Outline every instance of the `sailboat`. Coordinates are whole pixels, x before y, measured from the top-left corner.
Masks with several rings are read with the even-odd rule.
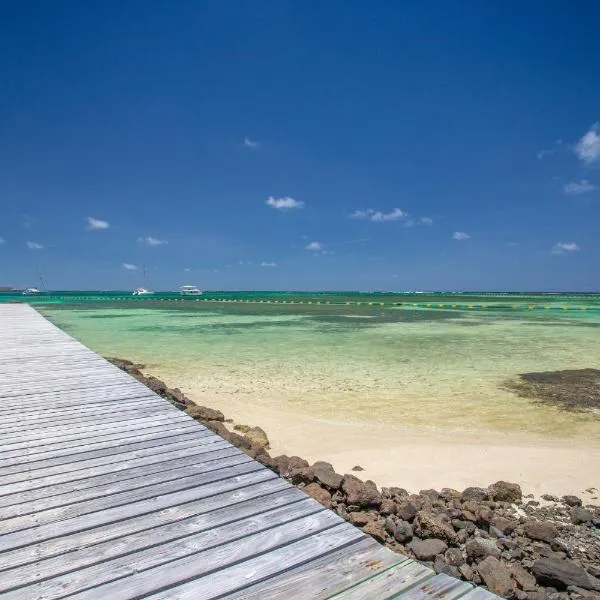
[[[135,288],[132,294],[136,296],[149,295],[153,294],[153,292],[148,290],[146,287],[137,287],[139,288]],[[144,282],[144,284],[147,285],[147,275],[145,267],[143,270]]]
[[[41,284],[41,289],[40,289],[35,287],[30,287],[25,289],[22,293],[22,295],[36,295],[40,294],[42,289],[45,289],[45,285],[41,272],[40,268],[38,263],[36,266],[37,273]]]

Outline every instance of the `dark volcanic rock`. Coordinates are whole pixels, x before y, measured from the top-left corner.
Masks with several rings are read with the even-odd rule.
[[[326,508],[331,508],[332,505],[331,500],[331,494],[326,490],[316,483],[312,483],[303,488],[303,491],[323,505]]]
[[[500,557],[500,550],[494,540],[476,537],[468,540],[465,546],[465,550],[468,558],[472,561],[477,561],[485,558],[491,556],[498,558]]]
[[[551,586],[555,587],[559,589],[564,589],[568,586],[576,586],[588,590],[600,591],[600,580],[591,576],[581,567],[570,560],[564,559],[541,558],[534,563],[532,569],[537,581],[540,585]]]
[[[225,418],[221,411],[202,406],[192,405],[187,408],[186,412],[195,419],[203,421],[215,421],[224,422]]]
[[[386,529],[394,538],[397,542],[404,543],[409,542],[413,537],[413,529],[410,523],[398,519],[394,517],[389,517],[386,520]]]
[[[574,506],[571,511],[571,519],[574,524],[578,524],[590,522],[594,519],[594,514],[590,511],[578,506]]]
[[[353,512],[349,513],[349,517],[348,520],[353,524],[360,527],[364,526],[375,518],[373,515],[365,512],[360,511],[358,512]]]
[[[578,506],[582,506],[582,501],[579,497],[572,495],[566,495],[562,497],[562,502],[567,505],[573,507]]]
[[[450,565],[458,567],[465,562],[462,552],[459,548],[449,548],[444,555],[446,562]]]
[[[276,465],[276,471],[283,477],[289,477],[294,470],[310,466],[307,461],[297,456],[290,457],[286,455],[279,455],[279,456],[272,458]]]
[[[411,521],[415,518],[418,513],[418,507],[412,502],[409,500],[398,504],[397,508],[396,513],[400,518],[406,521]]]
[[[492,500],[496,501],[514,503],[520,503],[522,500],[522,492],[521,488],[518,484],[502,481],[498,481],[488,487],[489,496]]]
[[[447,542],[452,543],[455,539],[456,535],[451,525],[430,513],[426,511],[420,511],[415,520],[415,533],[422,538],[434,538],[441,539]]]
[[[342,484],[343,478],[342,476],[336,473],[331,464],[323,461],[318,461],[313,464],[312,469],[316,479],[331,490],[338,490]]]
[[[413,552],[417,559],[426,561],[434,559],[436,555],[444,553],[448,547],[444,541],[436,539],[429,539],[425,540],[415,539],[407,546]]]
[[[382,526],[375,520],[373,520],[366,524],[363,528],[363,532],[371,536],[378,541],[382,543],[385,542],[386,538],[385,532]]]
[[[486,586],[493,592],[501,596],[507,597],[511,594],[515,587],[515,583],[511,577],[510,571],[496,557],[489,556],[477,565],[477,570]]]
[[[488,491],[482,488],[476,487],[467,487],[462,493],[461,498],[462,502],[473,501],[477,502],[484,501],[489,499],[489,495]]]
[[[505,518],[500,516],[496,516],[490,521],[490,525],[498,530],[503,534],[509,534],[513,532],[516,528],[518,524],[515,520]]]
[[[262,447],[266,449],[270,448],[269,441],[267,435],[263,429],[259,427],[253,427],[248,429],[245,433],[245,437],[247,437],[253,444],[257,444]]]
[[[514,564],[510,566],[510,571],[513,578],[517,583],[520,588],[525,591],[534,591],[536,588],[536,580],[534,576],[523,568],[520,564]]]
[[[537,521],[533,520],[526,523],[524,527],[524,532],[527,537],[533,540],[538,540],[550,543],[558,536],[558,530],[552,523],[544,521]]]
[[[389,499],[383,499],[380,507],[379,511],[381,515],[386,516],[392,515],[396,513],[396,505],[394,501]]]
[[[364,482],[351,475],[345,475],[343,479],[342,488],[346,495],[348,504],[363,507],[379,507],[382,501],[382,498],[374,482],[368,480]]]

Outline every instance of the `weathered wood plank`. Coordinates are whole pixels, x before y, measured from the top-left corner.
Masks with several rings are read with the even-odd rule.
[[[343,547],[350,547],[365,536],[358,529],[345,523],[341,523],[327,529],[307,530],[302,538],[293,540],[294,532],[287,532],[283,539],[261,534],[259,539],[241,541],[232,556],[229,546],[222,546],[205,555],[201,553],[175,561],[149,571],[135,573],[130,570],[130,576],[102,587],[89,590],[85,594],[76,594],[72,598],[94,600],[102,598],[101,590],[113,600],[124,600],[134,597],[135,590],[155,600],[181,600],[185,599],[208,600],[221,597],[253,582],[260,582],[288,569]]]
[[[322,600],[337,597],[336,593],[383,572],[389,571],[392,566],[398,567],[411,561],[404,557],[390,552],[371,538],[363,537],[350,548],[345,548],[308,561],[294,568],[288,569],[281,573],[253,585],[245,585],[240,589],[224,596],[228,600],[238,600],[254,598],[268,599],[273,598],[294,598],[294,600]],[[368,600],[375,600],[386,596],[376,594],[368,596]],[[432,572],[422,566],[431,577]]]
[[[240,453],[239,457],[240,461],[246,460],[235,465],[162,483],[158,483],[141,489],[126,491],[107,496],[69,505],[49,509],[30,515],[14,517],[3,521],[3,531],[5,535],[9,533],[58,521],[62,521],[83,515],[118,506],[124,506],[149,497],[155,498],[159,496],[198,487],[244,474],[259,470],[265,470],[262,466]]]
[[[102,441],[77,447],[77,449],[69,448],[36,454],[30,456],[14,457],[4,465],[0,462],[0,476],[5,482],[8,475],[16,475],[20,477],[26,471],[27,478],[36,477],[38,469],[44,469],[60,465],[73,464],[75,468],[80,468],[79,462],[88,459],[120,454],[126,449],[140,449],[163,443],[170,438],[183,434],[192,434],[203,435],[194,424],[184,422],[177,426],[170,424],[147,428],[136,433],[132,432],[122,436],[109,436]]]
[[[52,442],[41,444],[35,444],[35,439],[27,441],[4,444],[0,449],[0,466],[13,459],[21,457],[26,453],[29,457],[39,454],[45,454],[56,449],[64,449],[79,446],[92,446],[105,440],[123,439],[131,435],[135,436],[137,432],[142,432],[146,429],[152,429],[159,425],[168,425],[185,424],[198,425],[185,415],[179,414],[160,415],[143,418],[130,422],[126,425],[106,427],[92,436],[90,431],[81,431],[75,434],[60,436],[61,442]]]
[[[19,463],[20,471],[2,475],[2,489],[9,489],[8,486],[17,485],[23,490],[38,485],[38,479],[50,476],[61,476],[79,478],[78,472],[100,466],[106,466],[110,469],[115,468],[129,460],[140,459],[144,457],[155,457],[180,447],[184,448],[203,443],[202,433],[197,433],[196,429],[189,426],[174,431],[168,428],[161,433],[155,433],[151,435],[143,436],[143,441],[138,441],[132,444],[113,445],[106,449],[65,456],[28,463],[24,467]],[[213,436],[209,436],[211,440],[216,440]]]
[[[12,416],[10,420],[6,417],[0,419],[0,435],[8,435],[12,430],[18,431],[26,428],[30,430],[35,428],[60,426],[65,423],[72,424],[95,420],[100,416],[106,416],[119,413],[124,413],[137,409],[141,413],[149,407],[157,407],[164,406],[164,400],[151,396],[114,403],[108,411],[106,406],[95,405],[90,408],[78,410],[74,408],[59,411],[50,409],[46,413],[39,411]]]
[[[252,534],[247,529],[241,537],[221,543],[218,537],[200,534],[179,542],[179,548],[173,544],[165,544],[147,553],[143,551],[132,555],[129,562],[121,564],[111,560],[112,568],[103,570],[100,575],[113,582],[93,589],[88,589],[100,582],[97,578],[84,579],[85,570],[73,572],[57,579],[60,583],[58,589],[54,580],[42,582],[31,591],[43,594],[45,598],[61,597],[52,594],[54,590],[60,593],[60,586],[69,593],[86,590],[85,597],[90,599],[103,597],[118,600],[122,598],[144,597],[169,585],[176,585],[191,578],[211,573],[210,587],[214,588],[214,579],[227,573],[227,567],[250,559],[265,560],[265,554],[271,569],[279,569],[276,555],[269,557],[269,551],[289,548],[295,541],[302,540],[315,552],[328,545],[328,533],[335,539],[339,534],[337,530],[342,528],[348,539],[350,531],[345,523],[340,524],[340,518],[330,511],[322,510],[316,513],[287,523],[276,523],[274,527]],[[238,580],[230,575],[227,579],[230,585],[239,586]],[[6,595],[7,600],[14,600],[10,593]],[[15,594],[14,599],[28,597]],[[170,552],[176,555],[174,561]],[[101,589],[105,596],[99,595]]]
[[[84,490],[135,479],[143,479],[145,483],[151,481],[145,477],[168,470],[170,476],[180,473],[179,469],[188,466],[199,467],[200,464],[240,455],[239,451],[224,441],[220,441],[213,444],[191,448],[170,453],[167,457],[159,456],[153,461],[146,460],[142,466],[126,468],[121,466],[125,463],[118,463],[118,467],[122,467],[111,471],[93,475],[86,470],[78,479],[72,477],[66,481],[52,485],[39,485],[32,490],[5,493],[4,486],[0,486],[0,519],[10,516],[3,512],[4,508],[9,506],[16,509],[16,505],[33,502],[40,502],[43,498],[52,497],[57,504],[70,502],[73,494]],[[98,489],[94,492],[101,493],[102,489]]]
[[[371,600],[377,598],[388,598],[392,595],[403,593],[415,586],[424,583],[436,574],[430,569],[410,559],[406,559],[391,568],[387,568],[383,572],[363,580],[336,595],[331,596],[331,600]]]
[[[145,401],[113,406],[109,411],[105,410],[90,414],[73,416],[56,420],[41,420],[14,422],[12,426],[0,427],[0,439],[10,436],[11,438],[37,435],[39,439],[47,440],[52,437],[60,436],[68,429],[74,430],[84,427],[96,427],[97,425],[134,419],[137,414],[138,417],[145,416],[152,416],[158,414],[174,414],[173,411],[178,409],[151,398]]]
[[[155,512],[145,512],[114,521],[109,517],[105,517],[106,523],[99,521],[94,527],[46,539],[30,545],[26,545],[2,553],[2,568],[7,569],[53,557],[61,556],[67,553],[119,538],[147,531],[164,525],[175,524],[189,518],[202,516],[208,519],[218,519],[221,513],[226,517],[233,508],[232,520],[236,520],[238,511],[245,511],[252,507],[256,507],[259,513],[264,507],[264,498],[269,505],[278,506],[305,499],[305,496],[279,478],[273,477],[228,491],[169,506]]]
[[[225,468],[248,463],[251,459],[233,448],[223,450],[220,457],[214,460],[207,460],[198,459],[185,466],[177,466],[173,464],[169,468],[130,478],[121,477],[106,483],[46,496],[0,507],[0,519],[11,525],[10,519],[34,514],[36,518],[50,510],[69,506],[78,505],[103,498],[115,498],[120,494],[136,490],[145,492],[144,488],[160,484],[165,485],[170,482],[178,482],[194,476],[221,470]]]
[[[53,538],[66,536],[72,533],[83,531],[125,519],[149,514],[170,507],[205,498],[216,498],[220,493],[241,489],[250,485],[278,478],[275,474],[267,470],[263,469],[214,482],[209,485],[199,486],[164,494],[157,497],[147,497],[136,502],[133,501],[123,505],[108,508],[65,520],[52,522],[12,533],[3,534],[0,538],[0,551],[5,551],[36,543]]]
[[[5,593],[12,587],[27,586],[12,595],[16,598],[30,598],[29,594],[41,593],[46,598],[60,597],[65,594],[84,589],[130,574],[132,569],[146,570],[189,555],[267,531],[276,531],[277,527],[293,522],[300,530],[310,517],[321,518],[326,512],[323,507],[307,498],[281,507],[270,505],[268,499],[263,498],[248,504],[236,514],[230,508],[216,515],[212,513],[85,548],[51,559],[34,563],[27,567],[0,572],[0,592]],[[47,580],[35,585],[30,585],[40,580]]]
[[[453,600],[459,598],[472,589],[472,586],[468,583],[440,573],[422,583],[416,585],[405,591],[390,596],[390,600],[396,600],[402,598],[402,600],[429,600],[433,597],[443,600]]]

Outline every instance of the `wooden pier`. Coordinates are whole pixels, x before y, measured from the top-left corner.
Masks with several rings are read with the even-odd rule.
[[[434,571],[385,548],[252,459],[51,324],[27,304],[0,304],[0,597],[4,600],[24,600],[61,598],[111,600],[142,598],[164,599],[359,600],[397,599],[492,600],[496,596]]]

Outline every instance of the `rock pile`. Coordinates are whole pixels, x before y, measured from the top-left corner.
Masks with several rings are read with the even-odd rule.
[[[270,456],[267,435],[261,428],[236,427],[243,435],[227,428],[221,411],[195,405],[179,389],[171,389],[158,379],[143,376],[140,365],[118,359],[109,360],[239,448],[298,487],[343,518],[395,551],[415,559],[439,572],[485,586],[497,595],[516,600],[600,600],[600,506],[582,506],[582,500],[572,495],[560,499],[545,495],[543,504],[523,497],[519,484],[499,481],[486,488],[470,487],[461,492],[450,488],[422,490],[417,495],[399,487],[378,489],[374,482],[361,480],[353,474],[337,474],[331,464],[320,461],[312,465],[298,456]]]

